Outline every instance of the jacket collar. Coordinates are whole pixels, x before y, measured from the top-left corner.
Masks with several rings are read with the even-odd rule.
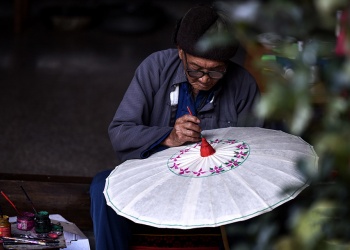
[[[178,61],[179,59],[179,64],[175,74],[175,76],[171,85],[174,86],[172,85],[177,85],[181,83],[189,81],[187,79],[187,78],[184,67],[181,60],[180,59],[179,57]]]

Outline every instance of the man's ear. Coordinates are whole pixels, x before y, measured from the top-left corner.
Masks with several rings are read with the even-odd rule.
[[[183,60],[184,53],[182,49],[178,47],[178,54],[180,59]]]

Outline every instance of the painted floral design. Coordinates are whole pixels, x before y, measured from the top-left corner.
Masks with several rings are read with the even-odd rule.
[[[191,177],[195,178],[202,177],[213,176],[227,172],[236,168],[243,164],[243,163],[248,157],[250,153],[250,148],[248,144],[242,141],[227,139],[217,139],[213,140],[208,140],[208,144],[209,142],[217,152],[215,154],[207,157],[200,157],[200,143],[194,144],[180,151],[172,156],[168,161],[168,167],[171,172],[180,176]]]

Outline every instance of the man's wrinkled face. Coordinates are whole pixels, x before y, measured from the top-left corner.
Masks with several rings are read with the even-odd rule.
[[[206,59],[198,57],[185,53],[182,49],[178,49],[180,59],[182,60],[189,83],[192,85],[193,91],[195,95],[201,90],[207,91],[217,84],[217,83],[224,75],[226,70],[226,66],[225,62]]]

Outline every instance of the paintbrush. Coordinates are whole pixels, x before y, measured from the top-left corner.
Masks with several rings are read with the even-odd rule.
[[[3,196],[11,205],[16,211],[18,215],[22,215],[22,213],[18,210],[14,204],[9,198],[2,190],[1,192],[0,192]]]
[[[32,201],[23,187],[24,186],[20,186],[22,190],[27,198],[27,199],[31,204],[33,211],[34,209],[35,214],[37,214],[37,212]]]
[[[34,239],[30,239],[18,237],[4,237],[6,236],[2,237],[4,243],[11,243],[30,244],[34,244],[38,245],[47,246],[58,245],[59,243],[60,242],[56,240],[52,240]]]
[[[202,157],[206,157],[211,155],[215,153],[215,149],[208,143],[205,137],[204,138],[201,132],[200,134],[202,141],[200,150],[200,154]],[[188,109],[189,114],[193,116],[193,115],[188,105],[187,107],[187,111]]]
[[[190,108],[189,107],[188,105],[187,108],[187,109],[190,115],[193,116],[193,114]],[[202,132],[201,134],[200,132],[200,137],[203,138]]]
[[[190,108],[189,107],[188,105],[187,107],[187,111],[188,109],[189,114],[193,116],[193,113],[192,113]]]

